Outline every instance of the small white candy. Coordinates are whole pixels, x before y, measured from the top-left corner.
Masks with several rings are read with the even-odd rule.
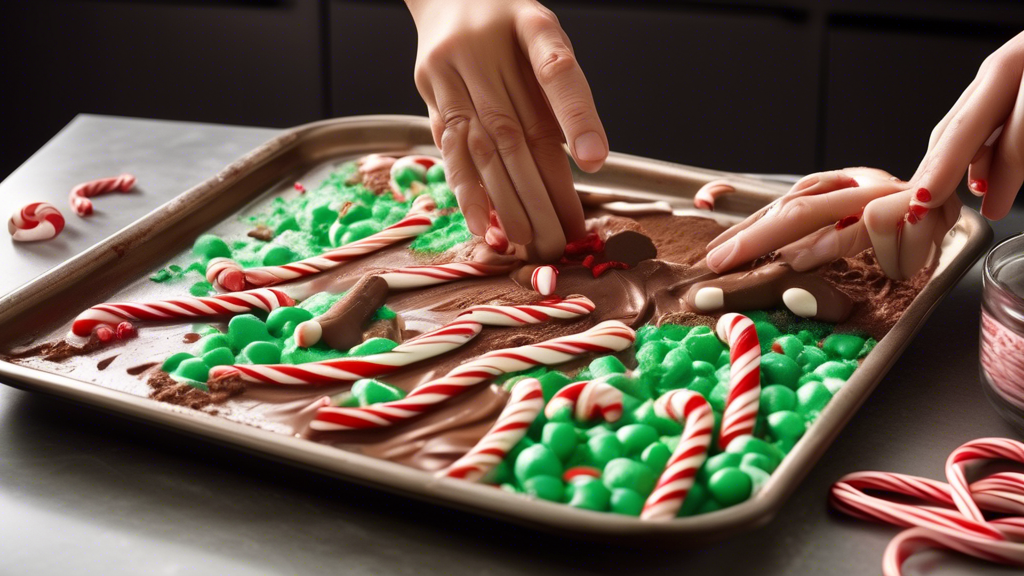
[[[719,309],[724,306],[724,292],[721,288],[713,287],[704,287],[697,292],[694,298],[694,303],[697,308],[702,311],[711,311]]]
[[[322,327],[318,321],[314,320],[309,320],[298,325],[295,330],[295,337],[296,345],[301,348],[308,348],[319,342],[322,336]]]
[[[556,286],[557,269],[552,266],[540,266],[535,269],[531,275],[531,282],[535,290],[543,296],[550,296],[555,292]]]
[[[789,310],[798,316],[805,318],[813,318],[817,313],[818,306],[815,297],[809,292],[801,288],[790,288],[783,293],[782,298],[785,305]]]
[[[653,214],[665,213],[672,214],[672,206],[665,201],[643,202],[635,202],[614,201],[602,205],[602,208],[615,214],[628,216],[632,215]]]

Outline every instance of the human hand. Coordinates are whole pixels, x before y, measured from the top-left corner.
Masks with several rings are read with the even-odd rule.
[[[887,275],[897,280],[910,277],[926,264],[939,243],[958,218],[961,204],[954,194],[940,207],[920,217],[907,212],[913,190],[906,190],[908,184],[882,170],[860,167],[808,175],[795,184],[787,194],[723,233],[708,245],[707,265],[715,272],[722,273],[774,251],[777,257],[798,272],[809,270],[841,257],[852,256],[869,247],[874,247],[878,262]]]
[[[427,105],[434,139],[443,154],[449,184],[455,193],[470,231],[482,237],[488,232],[491,206],[509,242],[521,246],[531,259],[554,261],[563,253],[566,242],[585,236],[583,209],[573,183],[570,166],[562,145],[564,140],[580,168],[591,173],[602,167],[609,148],[590,90],[569,41],[554,14],[533,0],[406,0],[419,30],[415,81]]]

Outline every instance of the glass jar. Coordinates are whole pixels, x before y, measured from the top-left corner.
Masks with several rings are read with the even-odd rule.
[[[1020,430],[1024,430],[1024,233],[1012,237],[996,245],[986,256],[983,266],[983,288],[981,312],[980,357],[982,382],[988,397],[1000,413]]]

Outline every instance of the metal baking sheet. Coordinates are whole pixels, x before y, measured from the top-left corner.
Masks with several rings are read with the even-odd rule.
[[[645,522],[633,517],[577,509],[459,480],[437,479],[427,472],[278,433],[38,369],[0,361],[0,379],[9,385],[64,397],[126,416],[380,489],[564,535],[634,544],[689,545],[723,538],[767,524],[894,363],[938,303],[988,247],[993,231],[978,214],[964,207],[959,222],[947,236],[940,265],[927,285],[804,435],[761,491],[744,503],[712,513],[664,522]],[[256,201],[278,193],[297,180],[317,181],[335,164],[371,152],[436,153],[426,118],[403,116],[364,116],[329,120],[300,126],[267,142],[206,181],[190,189],[104,241],[0,299],[0,350],[6,350],[66,329],[78,311],[107,300],[187,249],[197,237]],[[599,174],[574,173],[582,198],[589,202],[624,197],[667,201],[681,214],[692,211],[692,195],[711,179],[728,178],[738,191],[715,202],[718,217],[730,221],[753,212],[783,193],[787,186],[748,177],[614,153]]]

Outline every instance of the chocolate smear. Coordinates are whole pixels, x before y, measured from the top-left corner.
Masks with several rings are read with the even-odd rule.
[[[604,254],[605,260],[622,262],[634,268],[642,261],[657,258],[657,248],[649,237],[639,232],[630,230],[624,230],[608,237],[605,241]]]
[[[363,342],[363,329],[379,308],[384,305],[388,295],[388,283],[380,276],[364,276],[336,303],[324,314],[317,319],[322,327],[322,340],[335,350],[344,351]]]

